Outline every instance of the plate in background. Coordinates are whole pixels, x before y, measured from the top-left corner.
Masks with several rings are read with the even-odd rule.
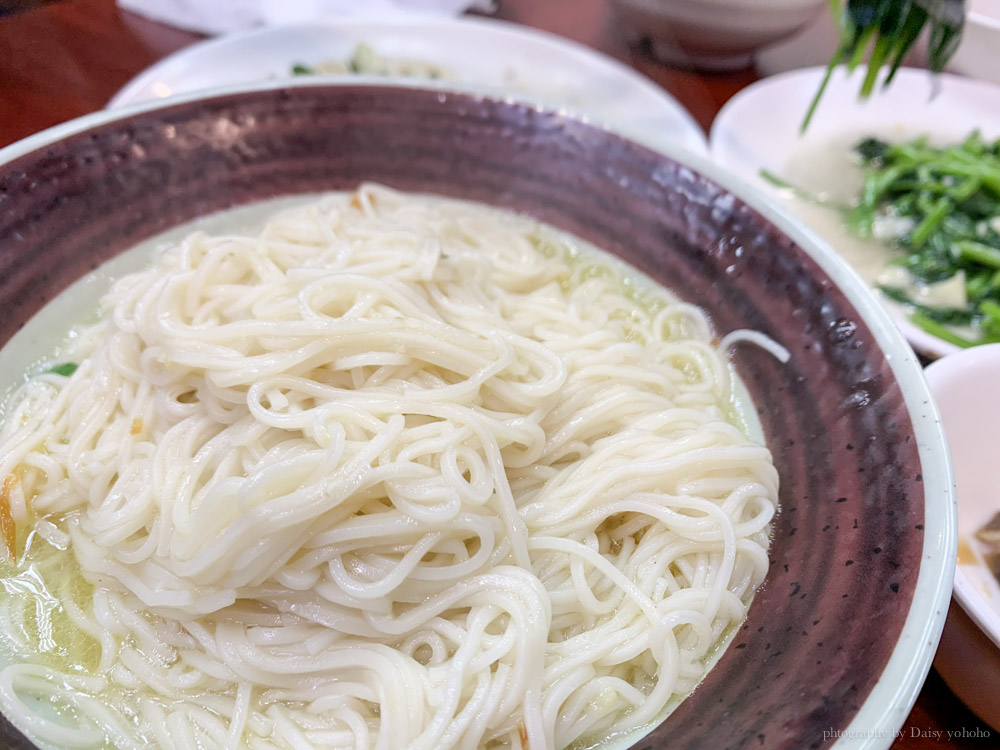
[[[429,19],[401,22],[366,20],[344,20],[270,27],[223,36],[184,48],[140,73],[110,100],[109,107],[168,97],[175,94],[292,76],[292,66],[347,61],[360,43],[367,44],[383,57],[417,60],[444,67],[452,76],[447,87],[492,94],[504,94],[552,107],[569,109],[653,147],[662,142],[676,142],[697,153],[707,153],[706,135],[683,106],[658,85],[620,62],[567,39],[513,24],[488,19]],[[355,75],[323,76],[324,80],[356,80]]]
[[[800,136],[800,126],[809,104],[820,84],[825,69],[817,67],[778,75],[763,80],[739,92],[721,109],[711,129],[710,150],[714,160],[781,202],[842,254],[870,284],[886,260],[863,254],[863,248],[840,226],[835,213],[789,197],[759,175],[763,168],[815,193],[826,192],[844,201],[852,191],[850,147],[868,134],[895,141],[926,135],[939,144],[959,142],[977,127],[986,138],[1000,138],[1000,87],[945,73],[935,78],[923,70],[902,68],[889,88],[877,91],[866,103],[858,100],[863,70],[849,77],[842,68],[834,74],[806,134]],[[902,306],[885,298],[888,308],[912,345],[927,356],[940,357],[955,352],[958,348],[933,336],[909,322]]]
[[[957,497],[959,550],[952,602],[939,649],[935,657],[935,666],[949,688],[981,718],[995,729],[1000,730],[1000,630],[1000,584],[984,558],[984,547],[975,537],[976,532],[1000,511],[1000,497],[996,490],[994,445],[1000,437],[1000,401],[996,398],[1000,364],[1000,344],[988,344],[930,364],[925,370],[927,381],[939,409],[952,457]]]

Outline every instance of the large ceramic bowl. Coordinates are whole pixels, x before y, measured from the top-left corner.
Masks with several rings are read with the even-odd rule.
[[[462,197],[530,214],[617,254],[709,312],[719,332],[755,328],[784,345],[792,355],[786,364],[754,345],[738,347],[734,362],[752,397],[779,472],[781,511],[775,522],[769,574],[736,638],[698,689],[635,748],[759,748],[797,750],[838,746],[885,748],[902,724],[929,668],[947,609],[956,551],[951,477],[940,428],[918,365],[894,326],[852,271],[806,231],[720,170],[686,155],[662,155],[556,113],[485,98],[399,87],[315,85],[305,81],[99,113],[47,131],[0,152],[0,344],[4,344],[59,291],[137,242],[210,212],[277,196],[352,188],[365,179],[399,188]],[[7,725],[8,742],[16,748],[28,745]]]

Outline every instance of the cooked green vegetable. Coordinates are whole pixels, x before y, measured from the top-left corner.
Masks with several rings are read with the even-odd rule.
[[[897,229],[884,238],[905,253],[892,264],[902,266],[917,285],[932,285],[952,279],[964,280],[964,306],[931,306],[914,297],[903,287],[883,284],[879,287],[889,296],[914,306],[913,322],[935,335],[962,346],[1000,341],[1000,140],[986,142],[977,131],[960,144],[944,148],[933,148],[923,138],[895,145],[871,138],[857,145],[856,150],[866,174],[859,203],[846,214],[847,226],[866,238],[878,234],[877,228],[890,222]],[[968,326],[971,336],[957,332],[947,326]]]
[[[293,65],[291,71],[293,75],[329,74],[336,75],[353,74],[438,79],[450,77],[450,73],[443,67],[430,62],[382,56],[366,43],[359,43],[347,60],[335,60],[321,61],[309,66],[301,63]]]
[[[889,69],[882,86],[888,86],[905,57],[926,27],[929,31],[927,67],[934,72],[941,72],[958,47],[965,18],[965,0],[846,0],[829,0],[831,11],[838,22],[840,41],[838,49],[828,65],[826,74],[808,110],[801,128],[806,129],[836,67],[843,64],[852,72],[869,56],[866,75],[859,96],[866,99],[873,91],[881,68],[885,66]]]
[[[46,372],[68,377],[72,375],[78,368],[78,364],[73,362],[67,362],[58,364],[48,369]]]
[[[931,147],[924,138],[896,144],[872,138],[860,142],[854,150],[863,170],[864,182],[858,199],[852,207],[821,199],[764,169],[761,178],[805,201],[840,212],[848,229],[862,237],[878,239],[899,250],[900,254],[880,276],[878,288],[888,297],[912,308],[911,321],[933,335],[962,347],[1000,341],[1000,139],[988,142],[976,131],[959,144],[943,148]]]

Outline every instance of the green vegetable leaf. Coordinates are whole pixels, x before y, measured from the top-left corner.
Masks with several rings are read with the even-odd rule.
[[[68,377],[72,375],[78,368],[78,364],[73,362],[64,362],[56,365],[48,369],[46,372]]]
[[[888,143],[882,140],[874,138],[866,138],[856,146],[855,151],[859,156],[863,164],[868,165],[877,166],[883,164],[890,147]]]
[[[846,6],[839,0],[829,0],[830,8],[838,22],[840,41],[838,48],[827,67],[826,73],[806,113],[801,130],[806,130],[825,91],[834,70],[841,64],[853,71],[868,57],[867,70],[858,98],[866,99],[874,92],[882,68],[889,70],[882,82],[883,87],[889,85],[905,57],[926,27],[929,31],[928,68],[936,73],[942,71],[958,47],[965,19],[965,0],[847,0]]]
[[[945,325],[933,320],[921,312],[914,312],[910,317],[910,321],[923,330],[938,338],[962,348],[968,348],[976,345],[981,342],[969,339],[954,332]]]

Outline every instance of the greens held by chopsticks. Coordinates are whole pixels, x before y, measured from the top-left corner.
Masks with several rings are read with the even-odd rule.
[[[945,148],[933,148],[922,139],[896,144],[869,138],[855,148],[865,171],[864,185],[858,204],[846,213],[847,227],[864,237],[879,235],[879,224],[891,223],[896,229],[892,234],[893,244],[905,253],[891,263],[905,269],[913,281],[925,287],[953,279],[957,299],[946,305],[929,305],[912,296],[907,285],[879,283],[879,288],[888,296],[913,307],[912,322],[944,340],[963,347],[1000,341],[1000,139],[989,143],[977,131],[960,144]],[[955,327],[967,328],[973,335],[958,333]]]
[[[929,31],[927,67],[934,72],[941,72],[958,47],[965,18],[965,0],[846,0],[829,0],[831,10],[838,22],[840,41],[838,49],[827,67],[826,74],[808,110],[801,129],[806,129],[836,67],[844,63],[850,71],[854,71],[871,51],[866,74],[859,96],[866,99],[873,91],[882,67],[887,67],[887,73],[882,85],[888,87],[902,62],[926,27]]]

